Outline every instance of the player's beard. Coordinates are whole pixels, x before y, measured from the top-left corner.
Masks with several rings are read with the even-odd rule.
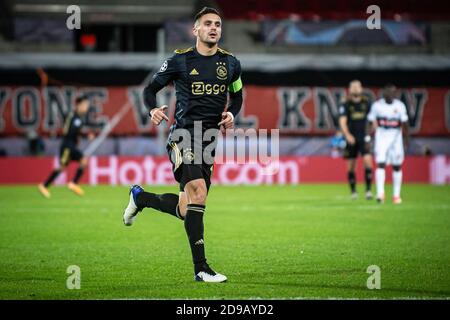
[[[362,96],[362,94],[351,94],[351,99],[354,101],[360,101]]]
[[[213,39],[209,39],[209,35],[207,34],[206,34],[202,37],[200,37],[201,41],[209,47],[213,47],[218,44],[220,38],[216,35],[216,39],[214,41]]]

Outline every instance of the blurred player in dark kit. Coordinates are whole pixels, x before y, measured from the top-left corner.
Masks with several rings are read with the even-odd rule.
[[[88,112],[90,104],[89,100],[87,96],[81,96],[76,99],[74,111],[69,114],[65,121],[63,132],[63,137],[59,155],[59,166],[52,171],[50,175],[44,183],[38,185],[38,189],[43,196],[47,198],[51,197],[49,187],[62,171],[64,171],[71,161],[75,161],[79,163],[79,166],[74,177],[71,182],[68,183],[68,188],[75,193],[80,196],[84,195],[84,192],[78,184],[79,181],[87,165],[87,159],[78,148],[78,143],[84,123],[83,122],[83,116]],[[89,138],[92,138],[91,133]]]
[[[347,159],[347,166],[348,182],[350,187],[352,199],[357,199],[358,195],[356,191],[356,176],[355,172],[357,155],[362,155],[365,171],[366,199],[372,199],[371,187],[372,173],[372,157],[370,153],[370,146],[371,138],[367,131],[367,116],[370,110],[370,105],[368,100],[363,94],[363,88],[360,80],[354,80],[350,82],[348,90],[348,99],[339,107],[339,124],[346,141],[346,147],[344,153],[344,158]]]

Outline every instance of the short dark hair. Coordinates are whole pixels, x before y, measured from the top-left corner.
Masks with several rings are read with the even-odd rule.
[[[75,104],[76,106],[82,102],[85,101],[89,100],[89,97],[86,95],[80,95],[82,96],[78,96],[75,100]]]
[[[384,87],[384,89],[389,89],[394,88],[395,90],[396,86],[392,83],[387,83]]]
[[[215,14],[222,18],[222,17],[218,10],[214,8],[210,7],[204,7],[195,15],[194,20],[195,21],[199,20],[201,17],[207,14]]]

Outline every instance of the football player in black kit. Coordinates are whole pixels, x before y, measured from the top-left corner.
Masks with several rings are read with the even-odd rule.
[[[219,128],[231,129],[242,104],[242,87],[240,62],[230,53],[218,47],[222,25],[220,14],[215,9],[205,7],[195,17],[193,32],[197,39],[195,47],[176,51],[172,57],[165,61],[150,83],[144,90],[144,101],[150,110],[151,120],[154,125],[158,125],[164,120],[169,120],[164,112],[168,106],[157,107],[156,93],[171,82],[175,83],[176,97],[175,122],[171,127],[167,148],[169,157],[173,165],[174,176],[180,187],[179,194],[157,194],[146,192],[139,186],[133,186],[130,191],[129,202],[123,216],[124,225],[131,225],[140,211],[145,208],[152,208],[169,214],[183,220],[191,249],[194,266],[194,280],[208,282],[225,282],[227,277],[212,270],[208,264],[205,255],[205,247],[203,216],[213,168],[213,161],[204,157],[204,151],[208,150],[211,140],[217,139]],[[205,142],[202,137],[203,133],[210,131],[215,131],[214,137]],[[200,138],[194,134],[199,123],[201,123]],[[225,109],[228,94],[230,99],[227,109]]]
[[[51,194],[48,188],[51,184],[68,165],[71,161],[75,161],[79,162],[79,166],[72,181],[68,183],[68,188],[75,193],[80,196],[84,195],[84,191],[80,187],[78,183],[87,165],[87,159],[77,147],[79,138],[83,124],[83,116],[88,112],[90,103],[87,96],[79,96],[75,102],[75,110],[69,114],[65,121],[63,132],[63,140],[60,149],[59,158],[60,156],[59,167],[54,170],[43,184],[39,184],[38,188],[41,194],[46,198],[50,198]]]
[[[371,187],[372,173],[372,157],[370,151],[370,145],[371,137],[366,131],[367,116],[370,110],[370,105],[368,100],[363,94],[363,88],[360,80],[352,80],[349,85],[349,97],[339,109],[339,123],[343,134],[346,140],[346,148],[344,152],[344,158],[346,158],[348,163],[348,181],[350,186],[352,199],[357,199],[358,195],[356,191],[356,177],[355,172],[357,154],[362,154],[365,171],[366,197],[367,200],[372,199]]]

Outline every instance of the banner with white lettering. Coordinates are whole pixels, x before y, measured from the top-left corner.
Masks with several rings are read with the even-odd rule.
[[[120,135],[147,134],[156,132],[150,121],[148,114],[143,102],[141,87],[48,87],[42,88],[25,86],[13,87],[0,87],[0,135],[21,135],[30,130],[35,130],[42,135],[51,135],[60,134],[65,118],[73,106],[76,96],[81,93],[89,95],[91,102],[91,107],[86,117],[87,126],[93,129],[100,129],[127,103],[131,104],[130,110],[113,130],[112,134]],[[280,134],[297,135],[329,135],[335,132],[338,122],[338,108],[346,93],[344,87],[278,87],[244,86],[244,103],[241,112],[236,119],[236,126],[242,128],[271,129],[280,128]],[[412,134],[419,136],[450,136],[450,88],[401,88],[399,92],[399,97],[407,107]],[[158,94],[159,104],[169,104],[170,123],[172,122],[176,100],[173,88],[167,88]],[[381,96],[381,88],[367,88],[365,93],[372,102]]]
[[[341,158],[334,158],[326,156],[300,157],[281,157],[275,165],[276,170],[267,170],[266,166],[260,163],[253,163],[239,164],[235,163],[215,164],[213,172],[213,184],[232,185],[295,185],[303,183],[346,183],[347,177],[346,162]],[[150,185],[176,185],[172,172],[172,166],[167,157],[139,157],[105,156],[103,157],[91,157],[81,183],[92,185],[131,185],[135,184]],[[55,157],[6,157],[0,159],[0,184],[36,184],[45,180],[53,168],[57,166],[59,160]],[[450,157],[446,156],[423,157],[411,156],[406,158],[403,167],[403,178],[406,183],[450,184]],[[56,184],[65,184],[72,178],[78,165],[73,164],[57,178]],[[362,162],[358,166],[358,175],[363,177]],[[389,167],[386,177],[389,183],[392,175]]]

